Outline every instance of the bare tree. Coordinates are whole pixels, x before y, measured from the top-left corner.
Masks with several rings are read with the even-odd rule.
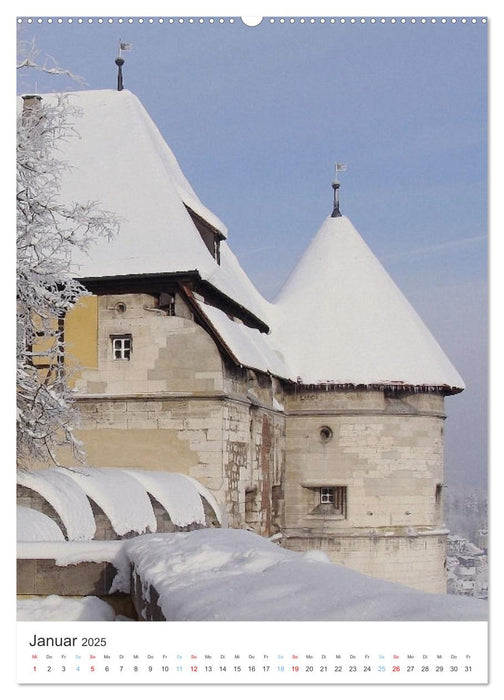
[[[101,210],[96,202],[63,202],[60,196],[62,177],[71,164],[60,161],[57,148],[64,140],[76,137],[74,123],[78,114],[66,96],[62,95],[50,101],[42,100],[37,96],[26,97],[17,121],[17,441],[18,461],[21,466],[34,459],[58,463],[58,446],[69,445],[76,456],[83,460],[83,448],[73,433],[79,418],[65,367],[65,345],[63,329],[65,315],[87,291],[70,273],[72,250],[87,250],[97,238],[116,235],[120,222],[113,213]],[[55,65],[37,64],[32,50],[17,66],[33,70],[70,75]]]

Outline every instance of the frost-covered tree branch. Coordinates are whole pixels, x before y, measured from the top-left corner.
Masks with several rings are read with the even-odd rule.
[[[27,101],[18,119],[17,130],[17,437],[18,458],[21,464],[32,459],[57,461],[57,447],[68,444],[77,455],[82,457],[82,449],[73,432],[78,418],[67,376],[64,359],[65,349],[63,326],[65,315],[86,292],[82,285],[70,275],[71,254],[74,249],[87,250],[97,238],[114,236],[118,229],[118,220],[114,214],[101,210],[96,202],[62,202],[60,198],[61,181],[64,172],[70,165],[59,160],[57,146],[62,140],[76,137],[73,124],[77,112],[63,95],[51,103],[33,98]]]
[[[41,62],[40,59],[41,52],[37,49],[34,41],[18,41],[18,54],[17,69],[32,68],[47,74],[59,76],[66,76],[82,86],[85,82],[83,78],[72,73],[67,69],[61,67],[53,57],[46,55]]]

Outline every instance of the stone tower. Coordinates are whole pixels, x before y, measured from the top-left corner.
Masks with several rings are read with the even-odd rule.
[[[297,385],[286,392],[286,463],[284,544],[293,549],[323,548],[334,561],[367,573],[435,592],[445,591],[445,531],[442,517],[444,396],[461,391],[464,383],[428,330],[347,218],[338,214],[327,218],[276,299],[279,321],[275,332],[288,350],[287,360],[298,376]]]

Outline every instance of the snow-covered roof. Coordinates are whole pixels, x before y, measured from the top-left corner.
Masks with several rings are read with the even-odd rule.
[[[223,240],[219,265],[206,247],[188,211],[187,206],[217,231],[222,239],[227,233],[226,227],[199,199],[184,175],[174,155],[138,98],[127,90],[94,90],[68,93],[68,101],[81,112],[75,119],[75,130],[78,136],[59,142],[60,158],[72,167],[63,176],[61,195],[62,202],[96,202],[100,208],[114,213],[121,219],[120,232],[112,241],[101,239],[86,253],[75,251],[72,258],[74,275],[81,279],[137,275],[178,273],[197,271],[203,279],[260,318],[260,296]],[[42,101],[55,102],[56,95],[42,95]]]
[[[220,309],[197,300],[197,305],[235,359],[242,365],[305,384],[355,386],[381,386],[439,388],[449,392],[464,389],[464,382],[422,320],[348,219],[344,217],[328,217],[310,244],[273,304],[261,298],[256,304],[271,330],[270,334],[265,334],[232,319]]]
[[[222,516],[221,509],[212,493],[204,486],[198,481],[192,477],[186,475],[182,475],[192,483],[202,498],[206,500],[213,510],[216,516],[218,523],[222,525]]]
[[[465,388],[463,381],[423,322],[346,216],[327,218],[278,295],[275,303],[277,315],[273,324],[272,342],[282,348],[287,362],[305,384],[376,385],[407,385],[425,387],[443,387],[448,390]]]
[[[17,483],[39,493],[54,509],[59,516],[66,529],[69,540],[89,540],[93,538],[96,528],[95,521],[90,504],[85,494],[70,476],[72,472],[68,469],[53,468],[42,470],[31,471],[25,470],[17,470]]]
[[[93,201],[122,218],[120,232],[113,241],[100,240],[88,253],[77,252],[73,258],[73,273],[80,278],[199,272],[200,278],[263,321],[272,331],[269,336],[231,320],[222,310],[202,303],[198,306],[239,364],[305,384],[413,386],[457,391],[464,388],[463,381],[419,317],[346,217],[327,218],[272,305],[259,294],[224,239],[220,247],[220,264],[212,257],[188,212],[187,206],[224,237],[227,231],[221,221],[200,202],[165,141],[137,97],[128,91],[101,90],[69,93],[69,101],[82,111],[74,123],[79,136],[61,143],[61,158],[72,166],[64,178],[61,196],[64,201]],[[43,100],[55,100],[55,95],[43,95]]]
[[[271,344],[270,336],[230,318],[226,313],[213,306],[197,301],[198,307],[216,331],[223,342],[240,365],[269,373],[284,378],[291,378],[293,374],[286,364],[282,356]]]

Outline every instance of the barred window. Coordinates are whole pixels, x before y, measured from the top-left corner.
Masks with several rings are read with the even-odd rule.
[[[320,503],[324,503],[322,504],[329,503],[334,503],[334,488],[325,487],[321,487],[320,490]]]
[[[333,486],[329,487],[325,486],[319,488],[319,496],[320,510],[336,515],[340,515],[345,518],[347,513],[347,486]]]

